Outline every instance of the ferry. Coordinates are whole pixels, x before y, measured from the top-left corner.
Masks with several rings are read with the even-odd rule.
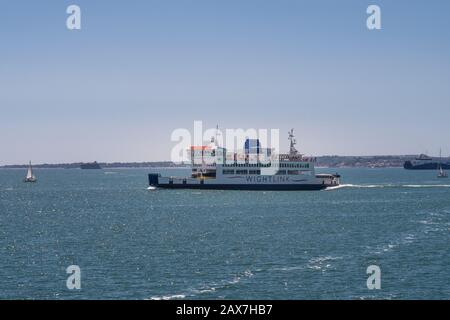
[[[298,152],[295,147],[296,143],[292,129],[289,133],[290,148],[288,154],[272,154],[272,149],[262,148],[258,139],[246,139],[243,152],[230,152],[216,144],[217,139],[211,138],[211,145],[205,146],[192,146],[189,151],[192,170],[192,174],[187,177],[165,177],[157,173],[148,174],[149,184],[149,189],[165,188],[176,189],[205,189],[228,190],[321,190],[331,187],[337,187],[340,183],[340,174],[315,174],[314,166],[316,159],[312,157],[306,157]]]

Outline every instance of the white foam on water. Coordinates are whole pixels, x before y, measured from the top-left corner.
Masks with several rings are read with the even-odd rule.
[[[157,189],[157,188],[153,186],[150,186],[146,189],[152,191]]]
[[[409,188],[450,188],[450,185],[437,184],[423,185],[415,185],[411,184],[409,185],[402,185],[402,187]]]
[[[369,246],[367,249],[371,250],[373,254],[380,254],[393,251],[393,249],[394,249],[402,245],[406,245],[412,243],[416,240],[416,238],[414,234],[407,234],[402,237],[401,237],[396,240],[392,241],[386,245],[378,246],[374,248]]]
[[[341,184],[341,185],[333,187],[328,187],[324,190],[334,190],[344,188],[450,188],[450,185],[438,184],[385,184]]]
[[[221,289],[226,288],[230,286],[238,284],[242,279],[251,277],[254,275],[251,270],[245,270],[245,271],[236,275],[232,278],[227,280],[223,280],[219,282],[215,282],[205,285],[201,286],[198,288],[192,288],[185,291],[187,292],[171,295],[153,296],[148,299],[152,300],[166,300],[183,299],[187,297],[191,297],[203,294],[214,292]]]
[[[377,295],[368,295],[364,296],[355,296],[349,298],[351,299],[368,300],[380,299],[381,297]],[[392,300],[396,298],[395,294],[388,294],[387,296],[383,296],[382,299],[388,300]]]
[[[441,224],[430,220],[420,220],[416,222],[418,222],[418,223],[426,225],[437,225]]]
[[[427,234],[431,232],[438,232],[442,230],[442,228],[431,227],[427,227],[424,229],[424,233]]]
[[[345,187],[345,185],[338,185],[340,186],[328,187],[323,190],[328,191],[340,189]]]
[[[236,284],[240,282],[242,278],[249,278],[253,276],[253,273],[249,270],[245,270],[244,273],[237,275],[230,281],[224,283],[228,285],[231,284],[231,285]]]
[[[216,290],[216,288],[215,287],[211,287],[209,288],[202,289],[196,290],[199,294],[201,294],[215,292]]]
[[[437,212],[430,212],[427,218],[420,220],[412,220],[410,221],[418,223],[422,225],[423,225],[423,230],[422,228],[423,233],[427,234],[431,232],[436,232],[445,231],[447,230],[446,225],[450,224],[444,221],[444,219],[445,215],[441,213]],[[443,210],[444,213],[448,212],[447,210]]]
[[[399,245],[396,244],[389,244],[383,248],[383,252],[387,252],[392,250],[393,249]]]
[[[320,270],[324,271],[332,266],[331,261],[333,261],[343,259],[343,257],[327,256],[322,256],[318,257],[312,258],[308,261],[307,268],[315,270]]]
[[[285,267],[278,267],[270,269],[272,271],[289,271],[302,270],[306,268],[303,266],[287,266]]]
[[[167,300],[182,299],[186,298],[186,295],[180,294],[175,294],[175,295],[157,296],[150,297],[149,300]]]
[[[380,188],[391,187],[394,185],[384,185],[366,184],[368,185],[360,184],[362,185],[356,184],[340,184],[342,185],[332,187],[328,187],[324,190],[334,190],[344,188]]]
[[[211,285],[202,287],[200,290],[194,290],[198,293],[206,293],[214,291],[234,285],[240,283],[242,279],[253,277],[254,274],[253,274],[251,270],[246,270],[242,273],[238,274],[231,279],[229,280],[223,280],[219,283],[212,283]]]
[[[446,216],[442,213],[434,212],[430,212],[429,215],[434,217],[434,216],[438,217],[442,217]],[[443,210],[444,213],[450,213],[448,210]]]

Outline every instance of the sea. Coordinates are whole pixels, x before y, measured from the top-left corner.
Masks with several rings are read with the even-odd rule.
[[[147,173],[154,172],[181,176],[190,173],[185,169],[114,169],[92,170],[66,169],[36,169],[37,183],[22,183],[26,170],[0,169],[0,299],[131,299],[135,300],[208,299],[450,299],[450,179],[438,179],[436,171],[409,171],[398,168],[371,169],[363,168],[316,169],[319,172],[340,173],[343,179],[340,187],[323,191],[278,191],[148,190]],[[79,289],[68,286],[74,265],[79,268]],[[369,285],[372,269],[378,268],[377,278],[379,289]]]

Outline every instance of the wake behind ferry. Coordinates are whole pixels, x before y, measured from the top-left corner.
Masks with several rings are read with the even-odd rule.
[[[330,187],[337,187],[340,182],[340,174],[315,174],[315,158],[305,157],[294,148],[296,143],[292,129],[289,133],[290,149],[288,154],[272,154],[273,149],[261,148],[259,139],[246,139],[243,152],[229,152],[225,149],[217,145],[217,139],[212,138],[210,146],[192,146],[189,151],[192,170],[191,177],[164,177],[156,173],[152,173],[148,175],[150,188],[205,189],[228,190],[320,190]]]

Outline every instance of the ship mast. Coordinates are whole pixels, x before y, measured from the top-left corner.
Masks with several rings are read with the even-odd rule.
[[[294,133],[294,129],[291,129],[288,133],[288,139],[290,142],[290,147],[289,154],[290,156],[294,156],[297,155],[298,152],[296,148],[295,147],[296,143],[297,143],[295,139]]]
[[[211,144],[215,147],[220,147],[218,143],[218,137],[220,134],[219,129],[219,125],[216,125],[215,135],[211,137]]]

